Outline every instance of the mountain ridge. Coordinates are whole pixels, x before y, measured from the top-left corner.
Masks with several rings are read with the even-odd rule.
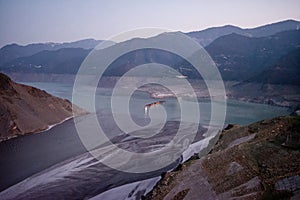
[[[284,31],[271,36],[258,38],[253,38],[236,34],[234,33],[220,37],[206,47],[206,49],[218,67],[222,75],[225,80],[246,80],[258,74],[266,68],[275,64],[281,57],[300,46],[300,30],[293,30],[289,31]]]
[[[241,28],[237,26],[231,25],[226,25],[217,27],[213,27],[198,31],[195,31],[184,33],[193,38],[198,42],[204,47],[208,45],[213,41],[218,38],[222,36],[227,35],[231,33],[235,33],[246,36],[251,37],[263,37],[272,35],[285,30],[292,30],[299,29],[300,27],[300,21],[292,20],[293,19],[289,19],[287,20],[281,21],[252,28]]]
[[[203,46],[206,46],[216,39],[222,36],[234,33],[251,37],[260,37],[272,35],[279,32],[286,30],[294,30],[300,28],[300,21],[292,20],[291,19],[252,28],[241,28],[237,26],[231,25],[226,25],[218,27],[213,27],[198,31],[183,33],[193,38]],[[104,40],[97,40],[90,38],[72,42],[54,43],[55,42],[40,43],[36,43],[25,45],[20,45],[15,43],[6,45],[0,48],[0,65],[17,58],[32,55],[40,51],[45,50],[56,50],[60,48],[78,48],[91,49]]]
[[[258,74],[266,68],[276,63],[280,58],[300,45],[300,30],[292,30],[278,33],[269,37],[254,38],[241,35],[234,33],[220,37],[210,44],[206,49],[218,67],[224,80],[247,80]],[[43,51],[28,57],[22,57],[14,60],[1,67],[3,71],[12,72],[17,72],[30,73],[34,72],[41,73],[75,74],[84,59],[90,51],[80,48],[66,48],[53,51]],[[190,78],[199,78],[196,74],[195,70],[187,71],[183,69],[180,65],[184,66],[188,63],[179,60],[167,52],[156,52],[145,49],[124,57],[124,55],[118,58],[119,62],[115,61],[114,66],[107,75],[116,76],[122,75],[122,71],[131,68],[136,65],[147,63],[147,61],[156,62],[172,66],[179,71]],[[120,46],[129,45],[133,42],[138,42],[138,40],[130,40],[116,44],[114,48]],[[157,36],[150,40],[155,41],[160,38]],[[191,65],[189,68],[194,69]]]
[[[45,50],[53,51],[58,50],[64,48],[75,48],[92,49],[99,44],[103,40],[86,39],[82,39],[84,40],[73,41],[75,42],[54,43],[51,42],[47,43],[35,43],[26,45],[10,44],[5,46],[0,49],[0,65],[2,65],[15,59],[22,57],[30,56]]]
[[[285,84],[296,85],[300,85],[300,47],[299,47],[294,50],[291,51],[283,56],[273,65],[267,68],[261,72],[261,73],[254,77],[249,80],[244,81],[246,82],[260,82],[265,84],[269,83],[270,84]]]

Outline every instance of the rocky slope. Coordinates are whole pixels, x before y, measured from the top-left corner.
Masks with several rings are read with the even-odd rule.
[[[72,104],[68,100],[55,97],[43,91],[33,87],[15,83],[9,77],[4,74],[0,73],[0,141],[5,140],[20,135],[41,131],[47,129],[51,125],[61,122],[67,118],[72,117]],[[73,105],[75,115],[83,114],[85,111]]]
[[[196,158],[185,163],[176,170],[165,174],[155,187],[144,199],[212,199],[300,199],[300,162],[299,158],[300,154],[300,117],[279,117],[271,120],[266,120],[242,127],[236,126],[231,126],[221,133],[218,141],[211,152],[205,157],[200,159]]]

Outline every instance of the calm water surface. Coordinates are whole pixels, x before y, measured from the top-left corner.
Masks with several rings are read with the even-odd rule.
[[[264,104],[259,104],[240,101],[234,100],[227,100],[227,107],[225,124],[231,123],[234,124],[246,125],[260,120],[272,118],[278,116],[287,115],[290,113],[289,109],[282,107],[273,106]],[[24,83],[26,84],[34,86],[44,90],[55,96],[72,100],[72,85],[68,84],[51,83],[37,82],[32,83]],[[144,105],[156,101],[150,97],[147,93],[139,91],[135,92],[130,101],[129,108],[132,115],[140,116],[144,116]],[[95,96],[96,102],[96,110],[110,110],[111,103],[110,99],[112,90],[107,88],[99,88]],[[200,111],[201,117],[200,122],[204,124],[208,124],[210,119],[210,106],[211,108],[210,100],[206,99],[199,99],[198,102],[193,102],[186,98],[182,98],[181,101],[186,101],[190,104],[199,104]],[[168,114],[168,120],[180,120],[180,107],[177,99],[173,98],[166,98],[165,101],[166,101],[163,105],[166,110]],[[122,102],[125,97],[119,96],[119,101]],[[84,98],[84,93],[88,91],[79,91],[83,93],[83,100]]]

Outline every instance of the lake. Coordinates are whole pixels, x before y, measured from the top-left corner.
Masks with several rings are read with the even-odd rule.
[[[171,164],[162,169],[147,173],[142,173],[138,174],[134,173],[122,172],[105,166],[100,162],[90,156],[87,152],[78,135],[74,124],[74,120],[71,119],[46,131],[39,133],[16,138],[0,143],[0,191],[12,186],[0,194],[5,199],[24,199],[29,198],[28,193],[33,197],[50,197],[54,193],[56,198],[71,198],[75,196],[82,199],[93,196],[118,186],[134,182],[159,176],[164,171],[172,169],[177,163]],[[289,110],[286,108],[260,104],[244,102],[232,100],[227,100],[227,109],[225,123],[245,125],[261,120],[289,114]],[[157,137],[152,141],[144,142],[140,140],[132,140],[132,138],[127,136],[123,136],[114,141],[122,143],[125,149],[132,148],[138,151],[143,151],[148,148],[154,149],[159,147],[161,141],[167,141],[173,137],[172,132],[176,129],[177,125],[176,121],[180,121],[180,107],[177,99],[173,98],[165,98],[165,103],[162,105],[166,111],[168,123],[162,135]],[[97,115],[99,121],[105,126],[108,133],[108,138],[112,139],[119,135],[121,132],[107,115],[111,108],[111,103],[110,98],[112,90],[108,88],[99,88],[95,95]],[[144,106],[157,100],[151,98],[148,93],[138,91],[133,94],[129,104],[129,109],[132,116],[137,123],[143,125],[149,123],[149,119],[145,117]],[[48,83],[24,83],[44,90],[53,95],[71,100],[72,98],[72,85],[68,84]],[[183,101],[192,108],[195,105],[199,107],[201,113],[200,124],[206,126],[210,121],[210,100],[206,99],[198,99],[198,101],[193,101],[189,98],[182,98],[178,101]],[[197,141],[204,140],[202,135],[205,131],[205,128],[201,127],[198,131]],[[89,122],[91,115],[79,117],[79,123]],[[88,125],[86,132],[87,136],[93,133],[92,129],[94,125],[87,123]],[[117,97],[119,102],[123,102],[126,97],[121,95]],[[187,136],[191,131],[187,125],[185,129]],[[192,120],[192,115],[191,118],[186,118],[187,123]],[[144,132],[151,132],[151,129],[145,129]],[[85,95],[84,91],[82,95],[84,100]],[[122,111],[117,115],[123,115]],[[100,141],[90,141],[97,143]]]
[[[291,114],[288,108],[275,106],[264,104],[260,104],[227,99],[227,110],[226,115],[225,124],[235,124],[246,125],[260,120],[272,118],[278,116]],[[72,100],[72,94],[73,86],[70,84],[66,84],[39,82],[27,82],[23,84],[25,84],[33,86],[42,89],[55,96]],[[157,101],[157,100],[152,99],[148,93],[140,91],[136,91],[132,97],[132,100],[130,106],[130,113],[135,115],[140,116],[144,115],[144,107],[147,103]],[[110,109],[110,98],[112,90],[108,88],[99,88],[95,96],[97,104],[96,110],[106,110]],[[169,120],[180,120],[180,108],[176,99],[174,98],[165,98],[166,104],[165,102],[164,107],[167,111]],[[199,99],[198,102],[190,102],[188,98],[183,98],[182,101],[188,101],[192,104],[199,104],[199,108],[201,113],[201,123],[207,124],[209,122],[210,114],[210,100],[206,99]],[[120,96],[120,102],[122,102],[122,96]]]

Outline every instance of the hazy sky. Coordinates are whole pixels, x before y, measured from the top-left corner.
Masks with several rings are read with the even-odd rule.
[[[253,27],[287,19],[291,19],[300,20],[300,0],[253,0],[249,1],[245,0],[0,0],[0,47],[7,44],[12,43],[25,44],[39,42],[53,42],[72,41],[86,38],[105,39],[113,35],[136,28],[149,27],[157,27],[167,29],[178,30],[185,32],[204,29],[209,27],[230,24],[242,27]]]

